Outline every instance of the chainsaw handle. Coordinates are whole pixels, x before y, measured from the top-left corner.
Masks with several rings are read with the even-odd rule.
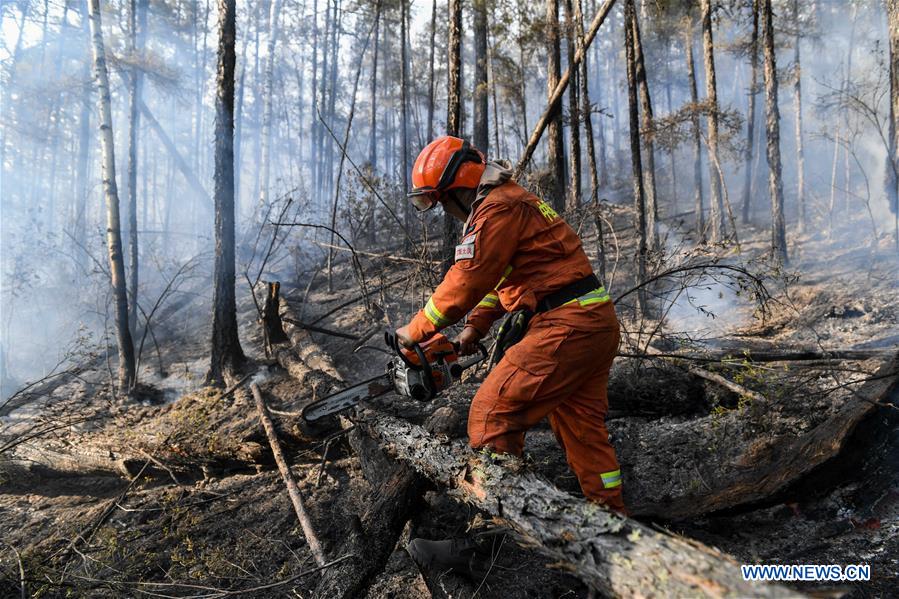
[[[412,348],[415,352],[419,359],[421,365],[419,368],[412,364],[412,367],[424,372],[423,380],[428,394],[427,400],[433,399],[436,395],[436,391],[433,378],[433,369],[427,359],[424,351],[418,343],[414,343]],[[407,361],[410,365],[412,363]]]
[[[461,358],[455,363],[459,368],[460,373],[475,365],[480,363],[488,358],[489,353],[485,346],[479,342],[476,344],[479,355]],[[453,344],[455,345],[458,353],[458,348],[457,344]]]
[[[420,370],[423,369],[407,358],[400,345],[397,335],[393,331],[387,330],[384,335],[386,345],[394,351],[402,360],[406,366],[415,370]],[[424,356],[419,344],[415,343],[412,349],[418,349],[416,353],[420,352],[419,357]]]

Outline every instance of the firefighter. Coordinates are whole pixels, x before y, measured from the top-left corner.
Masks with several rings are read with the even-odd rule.
[[[445,136],[434,140],[421,151],[413,166],[411,201],[418,211],[427,211],[440,204],[444,211],[465,222],[452,266],[423,309],[405,326],[397,330],[398,339],[406,345],[423,340],[469,315],[457,340],[462,354],[472,353],[497,319],[509,314],[498,335],[504,354],[480,387],[471,404],[468,421],[470,446],[521,456],[526,431],[546,417],[586,497],[624,514],[621,471],[605,425],[608,375],[619,343],[619,326],[611,299],[597,278],[574,230],[545,202],[516,184],[506,163],[485,161],[484,155],[460,138]],[[418,562],[447,563],[470,549],[465,543],[416,540],[409,547]]]

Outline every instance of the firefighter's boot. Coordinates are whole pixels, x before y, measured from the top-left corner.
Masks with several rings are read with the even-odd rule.
[[[455,573],[472,577],[483,577],[489,569],[490,556],[479,548],[475,540],[468,538],[456,538],[441,540],[429,540],[421,538],[411,539],[407,547],[408,552],[420,569],[428,571],[438,571],[453,570]]]

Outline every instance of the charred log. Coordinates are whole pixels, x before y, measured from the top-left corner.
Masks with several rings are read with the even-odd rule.
[[[633,520],[607,512],[595,504],[571,496],[535,474],[516,467],[517,461],[482,454],[475,456],[462,442],[445,442],[435,438],[422,428],[399,419],[364,410],[355,415],[355,423],[398,458],[404,460],[433,482],[450,489],[454,496],[485,512],[514,531],[519,539],[597,589],[612,595],[631,596],[638,594],[681,595],[749,595],[759,597],[785,597],[798,595],[782,587],[743,582],[736,563],[719,552],[695,542],[654,530]]]

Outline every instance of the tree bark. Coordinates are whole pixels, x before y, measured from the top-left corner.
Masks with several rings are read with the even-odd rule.
[[[403,196],[404,200],[409,191],[409,174],[411,170],[408,125],[409,84],[408,77],[408,7],[407,0],[400,0],[401,39],[400,46],[401,50],[400,57],[401,63],[400,67],[401,85],[401,139]],[[411,230],[412,215],[409,201],[404,201],[404,225],[406,232]],[[411,250],[411,239],[405,235],[404,244],[407,252]]]
[[[784,203],[780,146],[780,117],[778,101],[778,86],[774,39],[773,18],[771,0],[763,0],[764,39],[765,43],[764,53],[765,59],[764,74],[766,93],[767,158],[769,169],[769,189],[771,198],[772,220],[771,228],[772,238],[772,250],[776,258],[784,264],[788,263],[783,202]]]
[[[580,64],[580,95],[586,143],[586,152],[590,174],[591,190],[590,200],[597,232],[597,258],[599,269],[599,277],[602,284],[606,284],[606,267],[604,237],[604,228],[600,212],[598,190],[600,185],[593,134],[592,117],[592,107],[589,92],[588,68],[584,45],[583,13],[581,0],[574,0],[575,22],[578,49],[585,57]]]
[[[257,166],[262,169],[259,196],[259,206],[266,206],[269,200],[271,126],[273,107],[273,76],[276,44],[279,33],[279,27],[278,22],[280,14],[281,0],[272,0],[270,8],[265,73],[264,77],[262,130],[261,131],[261,164]]]
[[[807,224],[807,220],[805,196],[803,124],[801,75],[802,77],[800,43],[801,43],[799,13],[799,0],[793,0],[792,7],[792,15],[795,29],[794,42],[794,84],[793,88],[794,96],[795,127],[797,172],[797,194],[796,198],[799,215],[799,231],[805,231]]]
[[[368,155],[369,171],[373,176],[377,171],[377,115],[379,106],[377,101],[378,79],[378,62],[380,39],[379,35],[382,5],[382,0],[377,0],[375,5],[374,24],[374,43],[372,59],[370,93],[371,108],[369,124],[369,140]],[[368,219],[366,227],[368,242],[373,245],[376,238],[375,197],[373,191],[367,195],[367,209]]]
[[[235,78],[236,0],[219,0],[219,32],[215,134],[215,162],[214,173],[215,195],[215,246],[213,313],[210,369],[206,380],[222,383],[224,376],[237,370],[245,360],[239,339],[237,325],[235,287],[235,237],[233,140],[234,124],[234,96]]]
[[[704,210],[703,184],[701,167],[702,161],[702,148],[700,122],[698,110],[699,110],[698,88],[693,50],[693,19],[688,17],[685,21],[684,41],[690,86],[691,100],[693,107],[691,117],[694,151],[694,200],[695,224],[698,241],[704,243],[706,239],[706,232]]]
[[[747,114],[747,150],[746,154],[742,206],[742,222],[747,223],[750,217],[752,201],[753,181],[753,161],[755,138],[756,101],[758,90],[758,74],[759,52],[758,44],[759,38],[759,0],[752,0],[752,29],[750,47],[751,81],[749,92],[749,104]]]
[[[597,208],[599,183],[599,178],[593,132],[592,115],[592,105],[590,100],[588,70],[584,44],[583,13],[581,0],[574,0],[575,17],[574,18],[576,43],[579,50],[585,57],[579,64],[579,74],[581,111],[584,126],[586,146],[586,153],[590,175],[591,193],[590,200],[593,206]],[[602,235],[600,230],[600,240]]]
[[[313,0],[312,23],[312,86],[310,92],[312,106],[311,115],[311,137],[314,149],[321,147],[321,127],[318,118],[319,111],[318,96],[318,39],[319,35],[318,26],[318,0]],[[309,168],[312,180],[312,188],[318,191],[318,162],[319,154],[316,150],[309,153],[310,159]]]
[[[328,101],[328,122],[335,123],[336,98],[338,91],[338,51],[340,44],[340,37],[342,33],[342,22],[345,11],[340,8],[340,0],[333,0],[333,6],[331,37],[331,50],[330,89]],[[334,139],[329,135],[326,139],[326,147],[324,153],[326,162],[327,190],[329,194],[333,192],[335,182],[333,169],[334,149]]]
[[[567,494],[537,475],[518,467],[513,458],[492,458],[487,455],[473,455],[463,441],[446,442],[436,438],[421,427],[404,420],[371,411],[357,413],[354,422],[393,454],[409,463],[419,472],[439,485],[453,489],[456,497],[487,513],[512,529],[521,542],[526,542],[553,562],[573,573],[590,586],[609,596],[694,596],[707,594],[717,596],[798,597],[797,593],[779,586],[744,581],[733,559],[700,543],[673,536],[637,522],[608,512],[594,504]]]
[[[638,243],[636,259],[637,267],[636,279],[638,285],[646,279],[647,239],[647,226],[645,194],[640,142],[640,127],[637,94],[637,61],[634,35],[636,29],[631,25],[636,17],[634,0],[625,0],[625,50],[627,75],[630,142],[635,212],[635,227],[638,237]],[[641,313],[645,313],[647,305],[645,289],[641,287],[638,293],[638,306]]]
[[[710,194],[710,239],[714,244],[723,241],[725,230],[725,218],[722,200],[722,182],[720,176],[720,159],[718,150],[719,136],[719,106],[717,96],[716,72],[714,56],[714,45],[712,27],[712,13],[711,0],[701,0],[701,19],[703,38],[704,61],[706,78],[707,111]]]
[[[630,25],[633,29],[633,38],[635,47],[636,67],[636,75],[641,107],[643,148],[645,148],[645,163],[644,172],[645,182],[647,231],[649,237],[647,241],[648,249],[654,250],[659,246],[658,233],[658,211],[657,190],[655,174],[654,125],[654,116],[645,67],[645,62],[638,19],[635,13]]]
[[[562,212],[565,207],[566,172],[561,105],[557,105],[553,108],[547,128],[548,137],[547,144],[547,157],[551,186],[547,194],[549,202],[557,212]],[[560,38],[558,12],[558,0],[546,0],[546,16],[545,26],[547,49],[547,85],[549,102],[551,106],[554,92],[560,80]]]
[[[473,117],[473,127],[472,142],[474,146],[486,155],[489,153],[488,99],[487,30],[487,0],[472,0],[474,51],[475,62],[474,70]]]
[[[120,225],[119,200],[117,187],[110,91],[99,4],[99,0],[89,0],[90,27],[93,43],[93,54],[94,76],[98,92],[98,109],[100,116],[100,137],[103,156],[102,174],[107,213],[107,247],[114,303],[115,324],[118,347],[118,382],[121,389],[128,394],[135,383],[135,360],[133,342],[128,322],[128,303]]]
[[[433,0],[430,27],[429,55],[428,70],[429,75],[428,84],[428,101],[427,124],[427,136],[426,143],[432,141],[434,137],[434,128],[433,124],[435,107],[434,96],[435,98],[435,77],[434,69],[435,47],[436,30],[437,8],[437,1]]]
[[[460,135],[462,114],[461,95],[462,76],[461,71],[462,11],[462,0],[449,0],[448,48],[447,123],[447,135],[458,137]],[[445,213],[443,219],[442,262],[441,270],[444,274],[453,263],[454,249],[457,240],[459,227],[454,217]]]
[[[887,164],[885,182],[887,201],[894,218],[894,232],[896,248],[899,252],[899,0],[886,0],[889,36],[889,58],[890,69],[889,78],[890,96],[888,134],[889,134]]]
[[[137,170],[140,116],[138,105],[142,89],[142,71],[138,68],[132,68],[130,73],[129,100],[129,141],[128,164],[129,222],[128,248],[129,252],[129,326],[133,335],[137,320],[137,292],[139,280],[138,226],[137,211]],[[133,60],[136,60],[138,52],[142,52],[146,33],[148,0],[130,0],[129,25],[129,50]]]
[[[568,194],[566,194],[566,211],[573,212],[579,208],[581,203],[581,159],[580,136],[580,114],[579,107],[580,75],[581,69],[574,63],[575,50],[577,43],[574,8],[571,0],[564,0],[565,15],[567,58],[568,69],[571,74],[571,83],[568,87],[569,107],[569,165],[570,173]],[[586,65],[585,60],[581,60],[581,65]]]
[[[362,464],[363,473],[376,472],[377,476],[369,482],[372,486],[364,511],[335,555],[355,555],[351,559],[326,571],[312,596],[324,599],[351,599],[362,595],[367,584],[384,569],[411,514],[416,513],[424,486],[424,480],[410,466],[395,462],[386,457],[376,443],[367,437],[352,431],[349,439]]]

